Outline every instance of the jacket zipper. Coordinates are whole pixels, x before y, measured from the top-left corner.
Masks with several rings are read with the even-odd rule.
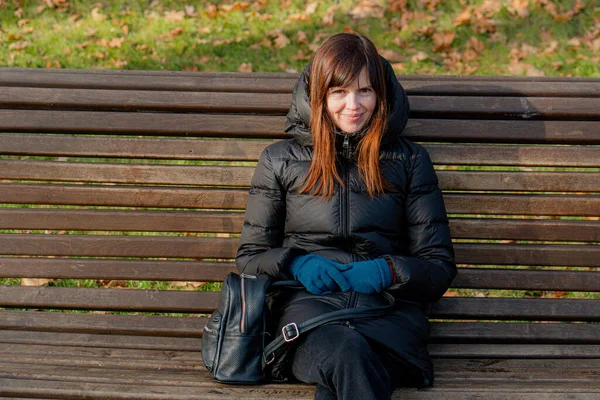
[[[351,151],[349,137],[346,133],[343,143],[344,155],[344,184],[342,200],[343,205],[342,214],[343,221],[342,222],[342,229],[343,237],[347,239],[349,235],[349,216],[348,218],[349,210],[349,189],[350,161]]]
[[[350,234],[349,221],[349,212],[350,190],[350,180],[351,152],[350,139],[349,135],[345,135],[343,143],[344,155],[344,192],[341,197],[342,205],[342,217],[343,219],[342,223],[343,237],[348,240]],[[358,299],[358,293],[352,291],[348,299],[347,308],[354,308]],[[351,261],[354,261],[354,256],[350,249],[348,249],[352,256]]]

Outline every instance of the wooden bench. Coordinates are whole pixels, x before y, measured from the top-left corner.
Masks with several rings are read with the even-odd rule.
[[[61,287],[63,280],[43,286],[0,285],[0,398],[129,399],[313,398],[314,386],[301,384],[226,386],[211,381],[201,361],[201,335],[206,316],[216,306],[219,292],[188,290],[147,290],[85,287],[88,281],[163,281],[218,282],[235,269],[234,258],[253,166],[264,146],[280,139],[296,75],[0,69],[0,278],[78,279],[81,287]],[[430,399],[551,400],[600,398],[600,199],[600,79],[399,76],[410,97],[412,112],[406,136],[425,145],[436,164],[448,211],[460,270],[449,295],[431,308],[433,354],[436,372],[435,386],[428,390],[400,389],[394,393],[397,399]]]

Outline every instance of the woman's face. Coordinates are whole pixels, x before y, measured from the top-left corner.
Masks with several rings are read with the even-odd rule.
[[[327,111],[337,127],[342,131],[346,133],[353,133],[361,130],[367,124],[371,117],[376,106],[377,101],[377,97],[375,92],[371,86],[367,68],[363,67],[357,79],[353,80],[347,87],[332,87],[328,90],[326,102]]]

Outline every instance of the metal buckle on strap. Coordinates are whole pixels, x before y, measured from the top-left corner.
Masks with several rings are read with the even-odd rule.
[[[265,364],[266,365],[268,365],[272,363],[275,359],[275,353],[271,353],[269,357],[269,359],[264,358]]]
[[[290,342],[298,338],[300,333],[296,324],[297,323],[292,323],[285,325],[282,329],[282,334],[285,342]]]

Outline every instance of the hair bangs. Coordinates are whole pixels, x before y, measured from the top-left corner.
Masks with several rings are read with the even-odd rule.
[[[330,74],[330,78],[328,84],[328,88],[335,87],[345,87],[349,85],[358,78],[362,70],[367,64],[367,63],[363,55],[359,52],[354,51],[352,52],[346,52],[336,57],[335,61],[332,66]]]

